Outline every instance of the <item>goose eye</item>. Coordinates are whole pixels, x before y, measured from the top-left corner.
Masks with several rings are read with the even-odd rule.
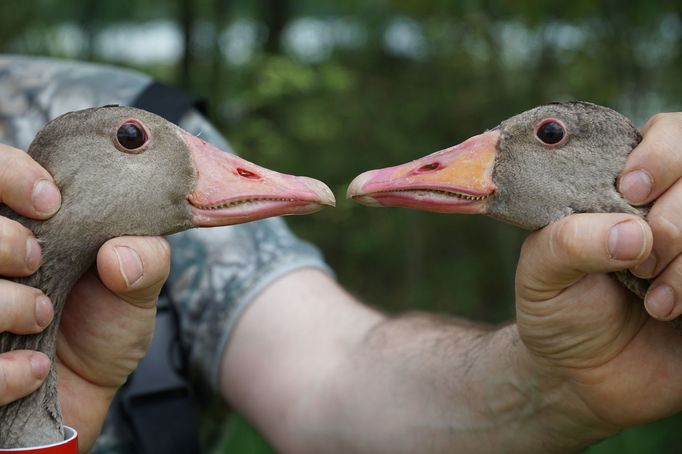
[[[564,126],[557,121],[553,120],[548,120],[540,124],[536,131],[536,135],[540,141],[548,145],[554,145],[559,143],[563,140],[566,135],[566,131]]]
[[[119,127],[116,134],[116,138],[119,144],[126,150],[136,150],[142,147],[147,141],[147,136],[144,129],[140,125],[135,122],[126,122]]]

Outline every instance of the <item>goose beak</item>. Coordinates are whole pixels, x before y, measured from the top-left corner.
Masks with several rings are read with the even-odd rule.
[[[183,138],[191,152],[195,171],[196,183],[193,191],[187,199],[191,207],[193,224],[198,227],[204,227],[237,224],[274,216],[314,213],[326,206],[335,206],[335,199],[331,190],[323,183],[312,178],[295,176],[279,173],[256,165],[236,156],[218,149],[193,135],[183,132]]]
[[[495,191],[492,175],[500,134],[499,130],[495,129],[471,138],[460,144],[402,165],[364,172],[352,181],[346,195],[362,204],[374,207],[403,207],[443,213],[485,213],[487,200]]]

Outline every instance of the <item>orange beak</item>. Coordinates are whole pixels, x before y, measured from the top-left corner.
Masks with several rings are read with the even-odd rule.
[[[487,200],[495,191],[492,175],[500,134],[499,130],[493,130],[471,138],[460,144],[408,163],[396,166],[364,172],[353,180],[348,188],[347,197],[369,206],[378,207],[396,206],[445,213],[485,213]]]
[[[183,133],[183,138],[190,149],[196,173],[197,184],[188,199],[191,206],[193,224],[198,227],[204,227],[237,224],[273,216],[314,213],[326,206],[335,206],[335,198],[330,189],[323,183],[312,178],[295,176],[279,173],[256,165],[234,155],[222,151],[191,134]]]

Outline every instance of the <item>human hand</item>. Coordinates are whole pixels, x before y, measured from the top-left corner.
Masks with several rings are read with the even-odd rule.
[[[168,275],[170,264],[170,248],[166,240],[160,237],[122,237],[110,240],[99,250],[96,269],[92,269],[81,278],[69,295],[62,314],[57,341],[57,361],[60,400],[65,423],[79,431],[79,443],[82,448],[94,444],[114,395],[145,354],[153,333],[158,295]]]
[[[47,219],[57,211],[62,201],[50,175],[22,151],[0,144],[0,202],[24,216],[42,220]],[[31,334],[40,332],[52,321],[54,314],[51,302],[41,291],[0,278],[0,332],[11,332],[17,334]],[[0,405],[5,405],[36,390],[46,378],[50,365],[48,357],[42,353],[24,350],[0,353]],[[41,248],[32,233],[16,221],[0,217],[0,276],[23,277],[34,273],[39,266],[41,258]]]
[[[660,320],[673,320],[682,314],[682,301],[678,300],[682,292],[682,282],[679,277],[682,272],[682,214],[680,208],[682,197],[682,184],[679,180],[682,174],[682,113],[667,113],[656,115],[649,120],[642,129],[643,141],[633,152],[626,164],[619,181],[619,190],[632,205],[640,205],[655,202],[646,218],[652,230],[654,238],[652,253],[632,271],[640,277],[654,279],[645,299],[645,307],[651,316]]]
[[[78,430],[81,448],[89,449],[95,440],[114,394],[143,356],[153,333],[156,299],[169,271],[170,248],[164,239],[149,237],[125,237],[110,240],[99,250],[96,268],[86,273],[74,287],[63,310],[57,343],[57,366],[59,374],[59,394],[65,422]],[[0,146],[0,181],[0,199],[11,208],[27,217],[46,219],[57,211],[60,202],[59,191],[44,193],[34,205],[31,196],[36,181],[43,180],[53,184],[50,175],[21,150]],[[0,279],[0,323],[3,330],[21,333],[38,332],[51,321],[53,313],[51,304],[41,299],[40,311],[36,311],[36,295],[44,296],[41,291]],[[36,270],[40,262],[40,249],[30,231],[13,221],[0,217],[0,276],[28,276]],[[33,391],[43,382],[50,363],[44,354],[36,352],[12,352],[0,364],[9,384],[5,393],[0,389],[0,397],[7,403]],[[38,372],[31,374],[31,360],[39,364]],[[32,242],[31,254],[27,253],[27,242]],[[4,316],[2,308],[6,308],[8,316]]]
[[[576,400],[570,404],[574,417],[583,417],[596,432],[595,437],[605,436],[623,428],[648,422],[678,412],[682,405],[682,341],[670,324],[658,320],[670,320],[682,313],[682,304],[675,298],[682,290],[679,277],[682,272],[682,262],[679,257],[682,250],[681,184],[677,181],[682,174],[682,116],[678,114],[662,114],[652,118],[643,129],[644,140],[632,153],[621,175],[619,187],[624,196],[634,203],[642,204],[654,201],[647,223],[637,217],[621,214],[582,214],[565,218],[530,236],[524,244],[518,268],[516,285],[518,330],[533,359],[553,378],[567,385]],[[637,275],[656,278],[646,296],[646,307],[606,272],[632,267]],[[647,310],[658,319],[650,318]]]

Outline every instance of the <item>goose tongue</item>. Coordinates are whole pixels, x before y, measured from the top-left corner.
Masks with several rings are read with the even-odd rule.
[[[256,165],[236,156],[222,151],[195,136],[183,132],[183,138],[191,152],[196,174],[196,185],[188,200],[191,206],[193,224],[198,227],[206,227],[242,223],[273,216],[296,214],[308,214],[319,210],[325,206],[335,206],[335,200],[332,192],[325,184],[315,179],[282,174]]]
[[[347,197],[369,206],[378,207],[397,206],[446,213],[485,213],[487,197],[493,194],[495,190],[492,174],[500,132],[496,129],[471,138],[460,144],[402,165],[364,172],[352,181],[347,192]]]

